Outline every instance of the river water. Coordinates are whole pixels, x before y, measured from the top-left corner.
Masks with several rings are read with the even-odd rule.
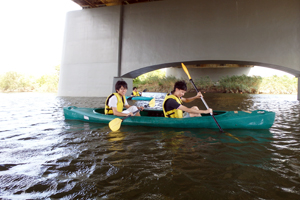
[[[228,130],[234,137],[219,133],[218,130],[204,129],[176,129],[122,126],[118,132],[110,132],[108,125],[75,121],[65,121],[62,108],[71,105],[79,107],[103,107],[105,98],[88,98],[58,97],[54,94],[26,93],[0,93],[0,198],[7,199],[167,199],[276,199],[300,199],[300,133],[299,122],[300,105],[295,95],[255,95],[233,94],[204,94],[205,99],[209,106],[216,110],[248,110],[263,109],[276,112],[275,124],[268,130]],[[201,99],[190,103],[204,109]]]

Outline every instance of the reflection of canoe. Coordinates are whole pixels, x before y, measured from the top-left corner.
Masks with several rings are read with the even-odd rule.
[[[145,101],[149,101],[153,99],[153,97],[148,97],[140,96],[134,97],[126,96],[126,99],[131,98],[129,100]]]
[[[212,117],[208,114],[201,117],[186,118],[178,119],[172,119],[163,117],[162,118],[163,114],[162,110],[145,110],[141,112],[142,117],[131,117],[123,121],[121,125],[142,126],[164,127],[183,128],[218,128],[215,122]],[[214,111],[215,117],[218,122],[223,129],[268,129],[273,125],[276,113],[262,110],[257,110],[252,112],[234,111]],[[78,120],[90,122],[103,123],[108,123],[116,117],[112,115],[103,115],[104,109],[102,108],[95,109],[91,108],[78,108],[74,106],[70,107],[64,107],[64,113],[65,119],[70,120]]]

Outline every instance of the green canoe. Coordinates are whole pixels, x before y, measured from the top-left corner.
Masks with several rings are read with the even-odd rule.
[[[168,118],[163,117],[163,110],[145,110],[141,112],[142,117],[132,117],[128,118],[122,122],[122,125],[141,126],[163,127],[182,128],[214,128],[218,129],[217,125],[213,119],[209,114],[205,114],[201,117],[185,118],[178,119]],[[269,129],[273,125],[275,117],[275,113],[273,112],[262,110],[256,110],[251,112],[241,111],[214,111],[215,118],[223,129]],[[112,120],[118,116],[111,115],[104,115],[104,108],[92,109],[94,108],[78,108],[74,106],[64,107],[64,115],[66,120],[79,120],[88,122],[103,123],[108,124]]]
[[[143,101],[149,101],[153,99],[153,97],[138,96],[134,97],[126,96],[126,99],[130,100]]]

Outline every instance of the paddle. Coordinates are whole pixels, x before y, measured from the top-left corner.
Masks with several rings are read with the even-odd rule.
[[[119,130],[120,126],[121,128],[121,123],[126,119],[132,116],[130,115],[127,116],[122,119],[120,118],[116,118],[110,121],[109,123],[109,127],[112,131],[116,131]],[[145,108],[149,106],[152,107],[156,106],[155,105],[155,99],[153,98],[149,103],[149,104],[145,106]],[[140,111],[142,109],[139,109],[132,114],[134,114]]]
[[[186,67],[183,63],[181,63],[182,65],[183,70],[184,70],[188,77],[190,81],[194,87],[197,93],[199,92],[192,79]],[[223,129],[222,129],[217,121],[214,116],[213,113],[210,113],[210,114],[213,118],[220,130],[220,132],[223,132],[224,133]],[[201,97],[201,99],[204,104],[206,108],[206,109],[210,109],[209,108],[205,101],[203,97]]]
[[[183,70],[184,70],[188,77],[190,81],[194,87],[197,93],[199,92],[192,79],[186,67],[183,63],[181,63],[182,65]],[[210,113],[211,117],[212,116],[220,131],[220,132],[225,133],[222,128],[221,128],[219,124],[215,118],[213,114],[214,113]],[[201,99],[207,109],[209,109],[209,108],[205,101],[203,97],[201,97]],[[240,140],[231,134],[226,132],[226,134],[236,139],[241,142]]]
[[[133,97],[136,97],[134,96],[130,96],[132,97],[127,98],[127,100],[132,100]],[[147,90],[148,89],[144,89],[143,92],[146,92]]]

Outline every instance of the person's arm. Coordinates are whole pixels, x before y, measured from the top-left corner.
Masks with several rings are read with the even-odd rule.
[[[141,109],[141,112],[144,108],[145,107],[141,106],[136,108]],[[127,104],[126,106],[125,104],[125,106],[127,110],[130,106],[131,108],[131,106]]]
[[[196,99],[198,99],[204,96],[202,94],[201,92],[198,92],[196,96],[188,98],[183,98],[182,96],[181,100],[186,103],[188,103],[194,101]]]
[[[192,109],[182,105],[181,105],[177,108],[179,109],[186,112],[190,113],[199,114],[208,114],[213,112],[214,111],[210,108],[206,110],[200,110]]]
[[[133,116],[133,113],[129,112],[131,113],[126,113],[118,112],[117,107],[112,107],[113,113],[114,115],[119,116],[126,116],[130,115]]]

